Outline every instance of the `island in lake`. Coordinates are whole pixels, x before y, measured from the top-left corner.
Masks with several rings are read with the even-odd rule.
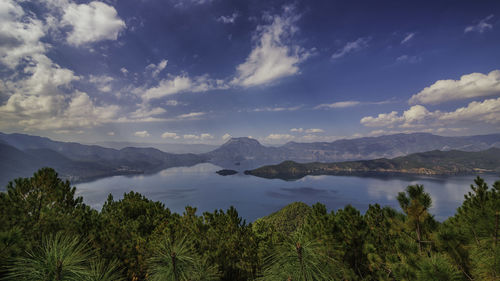
[[[234,170],[228,169],[224,169],[216,171],[216,173],[222,176],[224,176],[233,175],[238,173],[239,172]]]
[[[468,152],[455,150],[447,151],[441,151],[437,150],[428,152],[411,154],[406,156],[389,159],[383,158],[371,160],[339,162],[335,163],[299,163],[292,161],[285,161],[277,165],[270,165],[251,170],[245,171],[245,174],[253,175],[264,178],[278,178],[286,180],[296,180],[308,175],[359,175],[382,174],[402,174],[425,175],[459,175],[489,173],[500,173],[500,149],[496,148],[491,148],[487,150],[476,152]]]

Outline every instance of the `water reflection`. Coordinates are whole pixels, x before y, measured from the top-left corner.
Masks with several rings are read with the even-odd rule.
[[[77,194],[83,196],[86,203],[97,209],[101,208],[109,193],[113,195],[115,199],[121,198],[125,192],[134,191],[139,192],[150,199],[161,201],[174,212],[182,213],[187,205],[197,207],[200,213],[217,209],[227,209],[232,205],[236,207],[240,214],[248,221],[267,215],[294,201],[301,201],[308,204],[319,202],[323,203],[331,210],[336,210],[350,204],[364,212],[370,204],[378,203],[383,206],[389,206],[399,208],[396,198],[397,194],[412,184],[423,184],[432,197],[433,203],[431,210],[438,220],[443,220],[454,213],[456,208],[462,203],[464,194],[468,192],[475,176],[445,177],[408,177],[410,178],[327,176],[310,176],[294,181],[284,181],[277,179],[269,180],[241,174],[223,177],[214,173],[221,168],[210,164],[201,164],[191,167],[182,167],[167,169],[153,175],[125,176],[117,176],[77,185]],[[490,185],[499,177],[491,176],[483,176]]]

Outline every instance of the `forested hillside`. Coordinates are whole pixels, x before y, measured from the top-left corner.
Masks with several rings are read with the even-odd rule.
[[[19,178],[8,184],[7,191],[0,194],[0,279],[5,280],[220,280],[229,281],[252,280],[500,280],[500,243],[499,238],[500,180],[490,187],[478,176],[455,215],[442,223],[435,220],[429,210],[433,201],[422,185],[413,185],[397,195],[402,212],[374,204],[363,214],[352,206],[330,212],[320,203],[310,206],[300,203],[291,204],[280,211],[251,223],[245,222],[234,208],[197,214],[195,208],[187,206],[183,214],[173,213],[161,203],[152,201],[135,192],[126,193],[119,201],[109,196],[102,209],[98,211],[84,204],[68,181],[62,181],[53,169],[43,168],[29,178]]]
[[[490,173],[498,173],[500,170],[500,148],[491,148],[487,150],[476,152],[470,152],[454,150],[448,151],[440,151],[438,150],[420,153],[416,153],[405,156],[388,159],[384,158],[371,160],[354,161],[331,163],[298,163],[291,161],[285,161],[277,165],[270,165],[247,171],[244,173],[265,178],[278,178],[286,180],[293,180],[301,178],[308,175],[378,175],[404,174],[425,175],[456,175]]]

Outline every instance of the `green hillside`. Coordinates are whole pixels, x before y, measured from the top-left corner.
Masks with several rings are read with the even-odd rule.
[[[487,150],[478,152],[468,152],[455,150],[447,151],[441,151],[437,150],[428,152],[411,154],[406,156],[389,159],[384,158],[372,160],[355,161],[332,163],[298,163],[291,161],[286,161],[276,165],[264,166],[253,170],[245,171],[246,174],[267,178],[279,178],[287,180],[292,180],[301,178],[308,175],[359,175],[382,174],[404,174],[427,175],[454,175],[469,174],[496,173],[500,172],[500,149],[496,148],[491,148]]]

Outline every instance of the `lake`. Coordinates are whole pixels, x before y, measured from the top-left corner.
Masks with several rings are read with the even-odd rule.
[[[423,184],[426,191],[431,194],[433,201],[431,212],[437,219],[441,221],[454,214],[457,207],[461,205],[465,194],[469,192],[475,176],[429,177],[420,176],[410,177],[386,177],[324,176],[308,176],[296,181],[270,180],[242,174],[227,176],[221,176],[215,173],[220,167],[210,164],[200,164],[195,166],[171,168],[152,175],[124,176],[116,176],[76,185],[78,195],[83,197],[85,203],[97,209],[101,208],[110,192],[116,200],[122,198],[124,193],[134,191],[141,193],[149,199],[162,202],[173,212],[182,213],[187,205],[198,207],[198,215],[205,211],[213,211],[217,209],[226,209],[234,205],[241,216],[249,222],[278,210],[288,204],[297,201],[312,204],[320,202],[326,205],[329,210],[336,210],[350,204],[364,213],[370,204],[378,203],[383,206],[389,206],[400,209],[395,196],[409,185],[416,184]],[[482,175],[490,186],[500,177],[495,175]]]

